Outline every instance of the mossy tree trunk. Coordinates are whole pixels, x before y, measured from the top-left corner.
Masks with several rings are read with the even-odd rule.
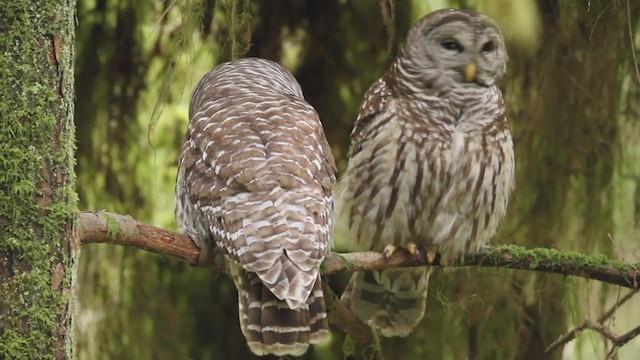
[[[73,65],[75,0],[61,0],[35,3],[27,0],[4,1],[0,7],[0,141],[0,359],[70,359],[73,352],[72,319],[76,264],[78,246],[72,230],[76,207],[75,182],[73,171],[74,134],[73,115]]]

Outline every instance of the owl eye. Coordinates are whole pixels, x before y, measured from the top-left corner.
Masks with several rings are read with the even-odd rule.
[[[461,44],[455,40],[449,39],[441,41],[441,47],[445,49],[454,51],[461,52],[464,50]]]
[[[494,45],[493,41],[487,41],[487,42],[483,44],[481,51],[481,52],[486,53],[491,52],[493,51],[495,46]]]

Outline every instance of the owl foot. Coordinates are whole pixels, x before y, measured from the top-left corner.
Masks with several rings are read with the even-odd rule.
[[[433,248],[429,248],[425,250],[425,255],[426,261],[428,265],[437,266],[445,266],[449,265],[449,263],[445,257],[441,256],[443,255]]]
[[[387,260],[396,252],[400,249],[404,249],[405,250],[411,255],[416,255],[419,251],[419,250],[418,246],[414,243],[413,242],[409,242],[406,246],[402,247],[397,247],[391,244],[386,246],[383,251],[383,255],[386,260]]]
[[[383,255],[385,259],[386,260],[387,260],[396,252],[397,248],[393,245],[390,244],[386,246],[383,251]]]
[[[408,252],[412,255],[414,255],[418,252],[418,248],[416,244],[412,242],[409,242],[406,247],[405,247]]]
[[[434,264],[439,254],[434,250],[432,249],[430,249],[426,251],[426,255],[427,263],[431,265],[432,264]]]

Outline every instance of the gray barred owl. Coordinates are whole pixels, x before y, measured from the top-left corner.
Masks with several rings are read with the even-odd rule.
[[[496,82],[504,74],[508,57],[502,36],[497,26],[491,19],[474,11],[447,9],[434,12],[421,19],[410,31],[404,48],[387,73],[370,87],[366,94],[352,134],[348,168],[341,182],[337,212],[341,230],[345,235],[350,250],[370,250],[381,251],[388,256],[397,248],[405,248],[414,253],[417,249],[440,254],[444,261],[450,261],[470,251],[476,251],[493,236],[506,211],[509,195],[514,183],[514,160],[513,147],[503,99]],[[422,318],[425,310],[429,271],[426,266],[354,274],[343,296],[357,317],[379,329],[384,336],[406,336]]]
[[[332,186],[335,181],[335,163],[316,111],[304,99],[300,86],[291,74],[276,63],[261,59],[249,58],[223,64],[205,75],[194,90],[190,107],[190,121],[180,160],[177,179],[175,215],[182,231],[193,239],[201,251],[200,261],[223,260],[237,288],[241,329],[252,352],[256,354],[297,355],[304,353],[310,344],[321,341],[329,332],[319,271],[331,237],[333,209]]]

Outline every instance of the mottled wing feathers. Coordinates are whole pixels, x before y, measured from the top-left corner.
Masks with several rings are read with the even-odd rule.
[[[331,189],[335,179],[335,163],[316,112],[304,99],[298,84],[290,73],[275,63],[260,59],[241,59],[218,67],[203,77],[194,91],[190,108],[191,119],[182,153],[176,190],[176,214],[182,229],[194,239],[202,249],[210,247],[227,258],[235,273],[233,277],[239,292],[241,322],[255,320],[255,310],[261,315],[258,322],[242,328],[248,340],[256,327],[267,332],[260,335],[267,343],[269,336],[274,335],[279,345],[265,345],[264,351],[282,354],[299,354],[299,350],[307,347],[310,339],[317,335],[310,317],[325,318],[322,295],[313,295],[319,284],[319,267],[326,253],[331,235],[333,203]],[[282,324],[275,330],[269,327],[268,317],[273,306],[290,315],[297,326]],[[302,331],[301,344],[291,343],[289,335],[298,330]]]
[[[254,82],[245,84],[249,89],[236,82],[225,86],[230,79],[221,77],[227,72],[215,70],[202,80],[193,95],[192,117],[186,149],[195,160],[189,182],[191,198],[211,221],[211,232],[217,244],[228,256],[241,264],[248,271],[256,272],[269,288],[279,297],[287,300],[293,308],[307,300],[327,248],[331,218],[329,212],[332,206],[329,190],[334,180],[333,159],[321,129],[317,112],[300,97],[299,87],[281,86],[282,90],[292,93],[276,93],[271,89],[256,88]]]
[[[352,157],[361,150],[361,142],[366,140],[367,127],[372,125],[375,117],[385,110],[390,94],[384,77],[372,84],[366,93],[360,108],[358,117],[355,123],[350,137],[351,145],[348,157]]]

